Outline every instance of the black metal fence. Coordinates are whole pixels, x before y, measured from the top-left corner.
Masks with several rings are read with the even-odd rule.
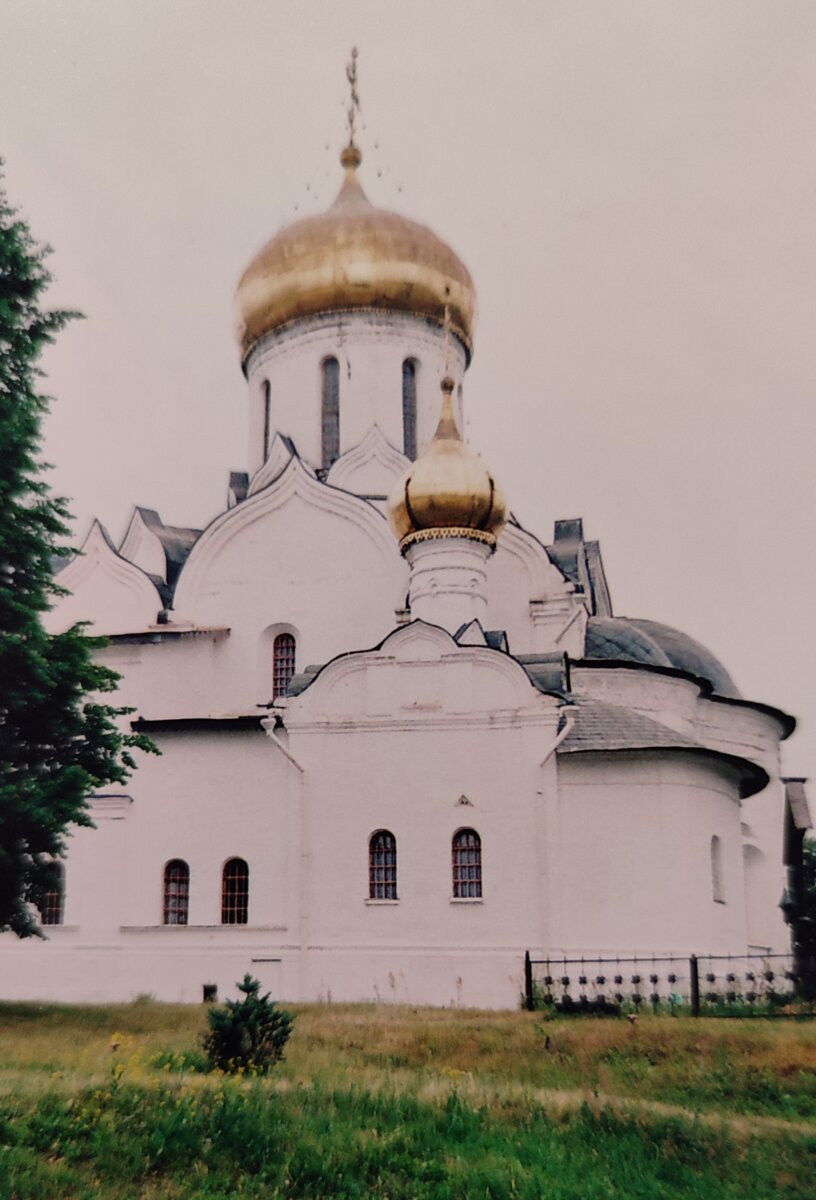
[[[711,955],[532,959],[528,951],[525,957],[525,1006],[528,1010],[549,1009],[564,1014],[634,1014],[643,1011],[712,1016],[814,1017],[815,1013],[812,981],[797,973],[792,954]]]

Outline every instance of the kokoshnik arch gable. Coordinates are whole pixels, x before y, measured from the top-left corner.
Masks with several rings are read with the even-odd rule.
[[[352,124],[339,195],[327,212],[288,225],[263,248],[244,273],[237,294],[237,337],[249,396],[248,472],[230,475],[227,509],[203,530],[167,526],[153,510],[137,508],[118,549],[98,522],[58,580],[67,591],[49,616],[55,631],[83,619],[111,639],[100,657],[122,674],[121,697],[162,752],[142,763],[128,793],[92,797],[94,828],[74,831],[60,890],[43,911],[48,941],[0,939],[6,995],[67,1000],[117,1000],[148,992],[167,1000],[198,1000],[206,984],[226,990],[248,970],[283,999],[374,999],[508,1006],[518,1003],[524,956],[784,950],[789,941],[781,913],[783,785],[778,746],[794,727],[788,715],[741,698],[727,672],[703,646],[663,624],[614,616],[598,543],[585,540],[581,520],[558,521],[549,547],[513,518],[487,465],[462,441],[463,381],[472,353],[477,294],[465,265],[429,228],[371,205],[362,187]]]

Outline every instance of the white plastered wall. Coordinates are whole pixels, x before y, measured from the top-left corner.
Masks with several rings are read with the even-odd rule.
[[[551,861],[551,950],[571,954],[744,953],[746,945],[740,806],[733,770],[702,762],[691,756],[653,752],[566,754],[559,756],[556,808],[547,815],[558,848]],[[714,902],[711,875],[711,837],[721,838],[725,903]]]

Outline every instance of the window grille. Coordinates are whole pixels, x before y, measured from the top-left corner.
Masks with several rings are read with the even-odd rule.
[[[322,364],[321,430],[322,434],[322,467],[327,470],[339,456],[340,442],[340,402],[339,391],[340,377],[339,364],[337,358],[327,358]]]
[[[295,672],[296,643],[293,635],[289,633],[281,633],[276,636],[273,645],[273,699],[286,694],[290,682]]]
[[[463,899],[482,898],[482,878],[481,839],[473,829],[462,829],[453,836],[452,848],[453,897]]]
[[[189,889],[189,866],[182,860],[171,860],[166,866],[164,872],[163,903],[163,923],[167,925],[188,925]]]
[[[249,874],[248,864],[242,859],[234,858],[228,861],[223,868],[222,887],[222,904],[221,923],[231,925],[248,924]]]
[[[417,452],[417,392],[416,385],[417,365],[414,359],[405,359],[402,365],[402,398],[403,420],[403,435],[404,453],[409,459],[415,460]]]
[[[64,906],[64,870],[61,864],[58,868],[58,877],[55,881],[55,886],[44,893],[40,910],[40,923],[44,926],[58,926],[63,924]]]
[[[397,858],[396,839],[392,833],[383,830],[372,834],[369,843],[369,898],[376,899],[397,900]]]

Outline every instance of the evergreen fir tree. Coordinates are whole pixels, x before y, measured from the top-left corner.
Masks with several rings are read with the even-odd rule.
[[[39,300],[51,277],[43,264],[48,249],[36,246],[25,222],[10,207],[0,186],[0,928],[25,936],[38,933],[35,909],[56,880],[55,860],[64,853],[66,831],[71,824],[90,825],[86,797],[103,785],[124,783],[134,765],[131,748],[152,749],[148,739],[121,730],[116,719],[126,712],[103,702],[99,695],[115,691],[118,674],[94,662],[92,653],[102,641],[85,635],[81,625],[54,637],[46,632],[41,619],[60,591],[53,579],[54,559],[65,555],[68,514],[64,501],[51,497],[38,458],[42,421],[49,403],[39,390],[41,374],[37,361],[41,350],[75,313],[43,311]]]
[[[268,993],[260,995],[260,982],[247,973],[237,987],[244,997],[240,1000],[227,1000],[224,1006],[208,1011],[209,1032],[203,1037],[203,1047],[212,1068],[234,1073],[244,1071],[252,1073],[266,1073],[272,1066],[283,1058],[285,1045],[289,1038],[295,1015],[279,1008]]]

